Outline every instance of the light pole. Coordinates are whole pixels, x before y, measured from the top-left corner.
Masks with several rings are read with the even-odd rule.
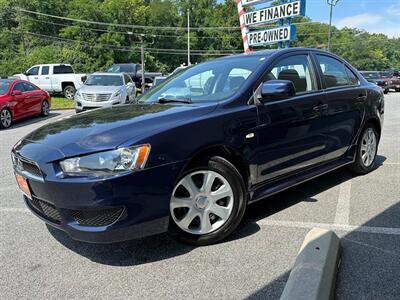
[[[332,29],[332,25],[333,7],[340,1],[338,0],[327,0],[327,2],[330,7],[330,18],[329,27],[328,44],[328,51],[331,51],[331,47]]]
[[[187,17],[187,25],[188,41],[187,40],[188,48],[188,66],[192,65],[191,64],[190,53],[190,13],[189,2],[188,0]]]
[[[145,90],[145,64],[144,47],[144,34],[140,34],[139,37],[141,44],[141,93],[143,94]]]

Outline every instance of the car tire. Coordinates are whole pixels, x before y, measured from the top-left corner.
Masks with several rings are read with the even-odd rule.
[[[397,89],[394,91],[399,92],[400,92],[400,89]]]
[[[6,108],[5,108],[0,111],[0,128],[6,129],[11,127],[13,122],[12,119],[12,114],[10,110]]]
[[[64,87],[63,91],[64,97],[68,99],[69,100],[74,100],[74,97],[76,92],[76,88],[72,85],[68,85]]]
[[[221,157],[211,157],[198,165],[190,168],[180,177],[175,186],[171,197],[170,206],[170,218],[169,231],[170,235],[185,243],[196,246],[201,246],[213,244],[219,242],[224,239],[234,231],[242,220],[246,207],[246,198],[245,187],[242,177],[236,168],[228,161]]]
[[[360,136],[359,141],[357,147],[357,152],[355,161],[351,166],[350,164],[350,169],[355,173],[361,175],[367,174],[373,170],[375,165],[378,147],[379,141],[379,136],[376,129],[374,125],[368,123],[363,130]]]
[[[40,115],[44,117],[48,116],[50,112],[49,102],[46,100],[45,100],[42,102],[41,113]]]
[[[384,90],[384,94],[388,94],[389,92],[389,90]]]

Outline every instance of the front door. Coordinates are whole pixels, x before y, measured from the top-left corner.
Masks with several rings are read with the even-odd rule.
[[[296,96],[287,100],[269,102],[259,106],[258,149],[258,183],[264,182],[279,177],[287,175],[318,164],[325,160],[326,148],[326,132],[329,128],[326,122],[326,101],[325,94],[318,89],[316,77],[309,53],[288,56],[277,62],[264,80],[291,80],[296,88]]]
[[[44,90],[48,91],[49,93],[52,89],[51,78],[49,74],[50,72],[50,66],[42,66],[40,71],[39,80],[38,86]]]
[[[360,86],[360,81],[351,69],[342,62],[335,58],[328,55],[320,54],[316,54],[316,60],[320,70],[324,87],[327,97],[328,111],[327,111],[330,127],[327,133],[327,160],[336,159],[345,155],[351,145],[355,143],[354,139],[359,131],[361,126],[364,113],[365,102],[367,97],[366,90]]]
[[[39,66],[35,66],[28,70],[26,73],[27,76],[29,81],[37,85],[39,85],[39,74],[40,68]]]

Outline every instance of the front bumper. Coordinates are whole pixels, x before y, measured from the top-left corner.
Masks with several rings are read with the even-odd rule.
[[[96,180],[85,178],[64,177],[59,174],[51,174],[48,167],[44,172],[44,181],[27,178],[32,195],[32,201],[24,194],[24,200],[29,209],[37,216],[48,224],[67,233],[72,239],[92,243],[112,243],[144,237],[168,231],[170,197],[176,180],[184,166],[184,162],[162,166],[138,172],[101,180]],[[17,169],[15,173],[22,174]]]
[[[95,102],[97,101],[86,101],[80,98],[79,99],[75,99],[75,108],[77,111],[81,111],[99,108],[107,108],[115,106],[124,105],[126,104],[126,99],[113,99],[109,101]]]

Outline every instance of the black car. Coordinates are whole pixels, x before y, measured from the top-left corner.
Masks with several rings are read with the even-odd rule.
[[[348,166],[358,174],[365,174],[373,170],[381,134],[384,112],[384,98],[381,88],[368,82],[348,63],[335,55],[318,50],[300,48],[257,52],[247,55],[232,56],[199,64],[162,83],[142,96],[139,104],[95,110],[47,125],[29,134],[14,147],[12,154],[16,176],[27,206],[39,217],[50,225],[66,232],[74,239],[89,242],[111,243],[166,232],[190,244],[204,245],[220,241],[233,232],[243,218],[247,205],[343,166]]]
[[[385,94],[388,94],[391,88],[391,82],[390,78],[386,77],[382,72],[376,71],[360,71],[361,75],[369,82],[373,83],[381,87]]]

